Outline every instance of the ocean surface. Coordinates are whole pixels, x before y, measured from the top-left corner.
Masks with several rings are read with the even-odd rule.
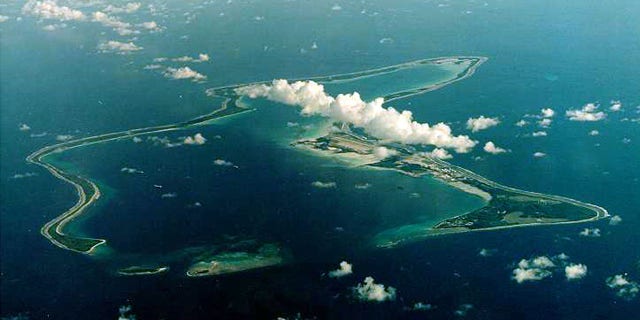
[[[138,319],[303,318],[408,319],[628,319],[640,310],[639,295],[626,300],[606,285],[606,278],[620,274],[640,283],[640,121],[640,26],[638,1],[359,1],[146,1],[137,12],[114,14],[133,24],[154,19],[163,29],[125,37],[91,21],[70,21],[50,32],[42,29],[51,22],[21,12],[24,1],[10,1],[0,6],[0,14],[10,18],[0,24],[0,205],[1,316],[34,319],[118,319],[118,307],[130,304]],[[91,257],[60,249],[39,234],[41,226],[76,203],[75,189],[24,160],[31,152],[56,142],[56,135],[85,136],[181,121],[218,109],[221,100],[205,96],[206,88],[280,78],[298,79],[366,70],[420,59],[458,55],[490,58],[471,77],[432,92],[390,102],[390,106],[411,111],[418,122],[448,123],[456,134],[466,134],[481,142],[470,154],[455,154],[451,162],[507,186],[568,197],[602,206],[623,220],[615,226],[606,220],[582,224],[523,228],[442,236],[391,249],[373,249],[369,240],[379,232],[407,224],[439,221],[480,206],[481,200],[432,179],[407,177],[396,172],[356,168],[344,161],[291,147],[292,140],[311,135],[328,124],[324,119],[300,116],[295,108],[265,101],[250,101],[257,110],[197,128],[146,137],[139,143],[127,140],[83,147],[55,156],[56,162],[99,183],[105,196],[68,229],[76,233],[108,239],[108,248]],[[247,242],[279,244],[289,257],[284,265],[215,277],[189,278],[183,274],[198,252],[217,245]],[[561,270],[542,280],[517,283],[511,275],[521,259],[564,254],[589,268],[585,278],[568,281]],[[195,56],[206,52],[212,59],[203,63],[161,62],[163,66],[187,66],[207,76],[206,82],[166,79],[160,69],[144,69],[159,57]],[[358,301],[350,289],[367,277],[397,289],[397,299],[380,303]],[[415,84],[411,79],[394,79],[393,83],[367,82],[358,87],[345,84],[326,86],[332,95],[358,90],[367,98]],[[167,274],[139,277],[117,276],[116,269],[142,263],[170,264]],[[596,122],[569,121],[564,112],[589,103],[599,103],[607,118]],[[126,54],[99,51],[97,45],[107,40],[132,41],[144,49]],[[466,119],[482,115],[501,119],[498,126],[474,133],[466,129]],[[209,140],[203,145],[166,148],[157,139],[177,142],[198,132]],[[534,116],[545,106],[557,111],[549,128],[538,127]],[[326,275],[344,259],[353,265],[353,274],[333,280]],[[59,2],[89,14],[105,7],[106,3]],[[489,139],[510,152],[495,155],[484,152],[481,146]],[[600,237],[579,236],[584,228],[600,228]],[[313,188],[313,181],[335,182],[336,188]],[[437,79],[447,72],[435,69],[419,77]],[[623,103],[619,113],[608,110],[612,99]],[[418,302],[433,305],[430,310],[409,310]],[[233,166],[215,166],[214,160],[232,161]],[[126,174],[121,168],[134,168],[145,173]],[[520,128],[514,124],[523,118],[531,123]],[[534,131],[546,131],[548,136],[532,137]],[[31,130],[18,130],[24,122]],[[478,255],[483,248],[491,255]]]

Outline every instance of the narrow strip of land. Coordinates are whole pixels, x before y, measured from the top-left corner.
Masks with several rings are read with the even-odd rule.
[[[94,253],[96,248],[106,243],[105,239],[92,238],[76,236],[65,233],[65,227],[99,199],[101,195],[98,185],[89,179],[79,174],[70,173],[56,166],[46,158],[50,155],[85,146],[132,138],[138,136],[185,129],[200,125],[204,125],[212,121],[253,110],[242,105],[240,98],[236,93],[236,89],[243,86],[268,83],[268,81],[245,84],[240,84],[208,89],[207,95],[225,99],[221,107],[216,111],[185,121],[173,124],[161,125],[103,134],[69,141],[41,148],[27,157],[26,161],[40,166],[44,168],[57,178],[72,185],[76,190],[78,199],[75,205],[45,224],[41,229],[41,234],[58,247],[80,253],[89,254]],[[304,80],[312,80],[324,84],[345,82],[397,72],[407,69],[416,68],[427,65],[445,66],[460,66],[460,72],[454,76],[430,84],[386,94],[383,99],[390,101],[428,92],[470,77],[481,64],[488,59],[483,57],[453,56],[418,60],[390,66],[362,71],[328,76],[307,78]]]

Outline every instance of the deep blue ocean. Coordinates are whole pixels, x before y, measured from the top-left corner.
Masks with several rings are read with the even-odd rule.
[[[0,14],[10,18],[0,24],[0,262],[0,317],[24,316],[30,319],[118,319],[118,306],[131,305],[138,319],[270,319],[283,318],[420,319],[633,319],[640,309],[640,298],[622,299],[604,283],[609,276],[626,273],[629,279],[640,283],[640,108],[640,2],[634,0],[592,1],[301,1],[171,1],[147,2],[136,13],[119,15],[124,21],[156,21],[165,30],[137,35],[134,42],[145,49],[124,55],[98,52],[96,46],[104,40],[131,40],[95,23],[74,20],[51,32],[42,29],[49,22],[21,13],[24,1],[10,1],[0,6]],[[286,122],[319,125],[317,119],[299,117],[295,109],[268,102],[255,102],[258,110],[203,127],[158,135],[176,141],[199,132],[209,139],[204,145],[163,148],[142,137],[144,142],[121,141],[75,149],[55,158],[104,186],[104,198],[70,228],[89,236],[106,238],[115,254],[106,252],[93,258],[57,248],[40,235],[40,227],[76,202],[75,190],[24,159],[33,151],[56,142],[56,135],[85,136],[186,120],[218,108],[220,101],[204,95],[206,88],[278,78],[302,78],[366,70],[419,59],[458,55],[489,57],[472,77],[432,92],[391,102],[394,107],[411,110],[418,122],[447,122],[457,134],[467,134],[482,142],[490,140],[511,151],[497,156],[483,152],[480,144],[470,154],[454,154],[452,162],[502,184],[526,190],[561,195],[602,206],[623,220],[613,227],[608,220],[572,225],[536,227],[442,236],[391,249],[373,249],[368,242],[377,232],[406,224],[435,221],[478,207],[480,200],[433,180],[412,178],[393,172],[350,167],[344,163],[291,147],[289,138],[298,134]],[[183,274],[190,258],[180,258],[185,250],[245,239],[282,244],[290,258],[285,265],[214,277],[188,278]],[[546,279],[518,284],[510,278],[519,260],[564,253],[589,267],[586,278],[568,282],[561,271]],[[157,57],[192,56],[208,52],[212,61],[188,65],[209,78],[203,83],[166,79],[159,70],[144,70]],[[355,300],[349,289],[368,276],[397,289],[396,301],[374,303]],[[141,277],[116,276],[115,268],[146,262],[171,262],[171,270],[164,275]],[[594,102],[608,114],[602,122],[570,122],[564,112]],[[467,118],[482,116],[500,117],[501,125],[473,134],[464,127]],[[543,106],[557,110],[550,128],[539,128],[527,114],[538,114]],[[354,274],[337,280],[326,277],[343,259],[353,264]],[[107,3],[60,2],[89,14]],[[337,188],[311,188],[312,181],[336,181]],[[600,228],[600,238],[578,236],[584,228]],[[418,301],[435,306],[429,311],[407,311]],[[623,102],[621,112],[608,112],[611,99]],[[212,165],[217,158],[233,162],[238,168]],[[144,174],[123,174],[123,166],[143,170]],[[464,305],[473,305],[464,316],[454,312]],[[530,137],[532,131],[547,131],[547,137]],[[522,118],[533,123],[523,127],[513,125]],[[14,175],[32,172],[37,176],[15,179]],[[490,249],[491,257],[478,256],[480,249]],[[366,183],[372,186],[364,191],[352,186]],[[161,12],[151,17],[148,3]],[[176,198],[161,198],[164,193],[176,193]],[[545,157],[535,158],[533,152],[545,152]],[[372,86],[362,92],[381,92]],[[31,130],[18,130],[24,122]]]

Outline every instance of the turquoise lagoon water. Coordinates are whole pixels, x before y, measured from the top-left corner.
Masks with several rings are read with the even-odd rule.
[[[116,319],[119,305],[132,304],[139,319],[179,319],[303,317],[334,318],[452,318],[461,304],[472,304],[468,319],[626,319],[638,309],[638,300],[621,300],[603,283],[608,276],[625,273],[638,282],[640,182],[640,127],[630,119],[638,118],[640,50],[636,0],[567,2],[473,1],[412,1],[340,3],[342,10],[331,10],[334,1],[256,3],[240,1],[211,3],[168,1],[166,17],[150,17],[145,8],[130,19],[155,19],[167,29],[160,33],[139,35],[137,43],[145,49],[130,55],[100,54],[94,48],[102,40],[121,39],[110,31],[91,23],[75,23],[54,32],[45,32],[35,18],[0,23],[1,218],[2,318],[22,314],[31,318],[74,319],[90,314],[92,319]],[[60,156],[73,167],[109,187],[108,198],[73,227],[91,236],[104,237],[122,259],[91,258],[58,249],[38,234],[40,226],[75,203],[75,190],[23,160],[31,151],[54,142],[56,134],[80,136],[184,120],[217,108],[219,102],[205,96],[205,88],[277,78],[300,78],[357,71],[427,58],[451,55],[478,55],[490,58],[474,76],[436,91],[392,102],[393,107],[411,110],[418,121],[449,123],[454,131],[510,149],[511,153],[492,157],[477,147],[471,154],[455,155],[453,162],[503,184],[529,190],[562,195],[603,206],[624,219],[619,226],[609,226],[607,221],[578,225],[526,228],[434,238],[392,250],[371,250],[365,240],[388,227],[431,220],[476,206],[477,199],[427,179],[415,179],[392,172],[355,169],[341,162],[291,148],[283,135],[305,135],[305,130],[287,127],[286,122],[315,123],[315,119],[299,117],[292,108],[261,102],[257,111],[198,129],[166,135],[174,139],[199,132],[210,140],[203,146],[166,149],[149,143],[117,142],[75,150]],[[212,278],[188,279],[181,273],[191,259],[177,254],[185,249],[242,239],[279,242],[294,258],[283,266]],[[585,279],[568,283],[561,273],[539,282],[517,284],[509,278],[519,259],[564,252],[590,269]],[[209,53],[213,61],[190,66],[209,77],[206,83],[167,80],[159,72],[142,69],[155,58],[198,54]],[[348,289],[368,275],[398,289],[398,300],[379,304],[358,302]],[[563,116],[564,110],[597,101],[606,107],[611,99],[623,101],[623,110],[595,123],[570,122]],[[166,276],[134,278],[114,276],[113,270],[122,264],[149,260],[173,263]],[[514,127],[515,122],[548,106],[559,112],[545,137],[526,137],[538,127]],[[501,117],[502,125],[476,133],[465,130],[465,120],[480,115]],[[321,276],[344,259],[354,264],[354,275],[334,281]],[[438,307],[423,313],[404,310],[420,300]],[[0,12],[15,19],[22,3],[8,2]],[[577,235],[585,227],[602,229],[601,238],[585,238]],[[337,189],[313,189],[311,181],[336,181]],[[145,175],[125,175],[118,171],[125,166],[145,170]],[[232,161],[239,169],[213,166],[217,158]],[[10,176],[33,171],[39,176],[12,180]],[[480,248],[495,249],[493,257],[478,257]],[[183,12],[196,12],[197,18],[186,25]],[[19,132],[19,123],[28,123],[32,132]],[[368,190],[354,189],[355,183],[371,183]],[[176,192],[177,198],[160,199],[165,192]],[[47,136],[30,138],[29,133],[48,132]],[[543,158],[531,157],[537,150],[548,155]],[[372,96],[377,86],[394,87],[373,81]],[[188,206],[201,201],[200,209]]]

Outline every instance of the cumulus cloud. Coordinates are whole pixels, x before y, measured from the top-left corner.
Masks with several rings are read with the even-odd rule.
[[[555,111],[553,109],[549,108],[545,108],[541,109],[541,117],[546,118],[550,118],[554,116],[555,115]]]
[[[478,253],[478,255],[483,257],[487,257],[491,256],[497,252],[497,250],[495,249],[490,249],[482,248]]]
[[[1,15],[0,16],[0,23],[2,23],[8,21],[10,17],[9,16]]]
[[[412,307],[407,310],[418,311],[426,311],[434,309],[435,307],[434,305],[427,303],[420,302],[416,302]]]
[[[19,125],[19,130],[22,131],[29,131],[31,129],[30,126],[24,123],[23,123]]]
[[[601,111],[597,111],[598,106],[593,103],[589,103],[585,105],[580,109],[571,109],[566,111],[566,116],[572,121],[590,122],[603,120],[607,115]]]
[[[543,118],[537,122],[539,126],[543,128],[547,128],[551,125],[552,121],[552,119],[548,118]]]
[[[202,81],[206,80],[206,76],[195,71],[188,67],[175,68],[169,67],[164,73],[165,77],[178,80],[183,79],[192,79],[192,81]]]
[[[434,148],[432,151],[428,152],[420,153],[423,155],[434,158],[446,160],[444,159],[450,159],[454,157],[445,149],[441,148]]]
[[[613,112],[617,112],[621,110],[622,106],[622,103],[619,101],[614,100],[610,102],[610,105],[609,110]]]
[[[611,289],[615,290],[617,296],[626,300],[632,300],[637,296],[640,291],[640,286],[637,282],[629,280],[628,275],[626,274],[619,274],[613,276],[606,279],[606,285]]]
[[[131,2],[129,3],[128,3],[123,6],[118,7],[120,6],[109,5],[103,9],[105,12],[114,13],[131,13],[135,12],[141,7],[141,3],[139,2]]]
[[[454,310],[454,315],[460,317],[466,317],[469,311],[473,309],[475,307],[471,304],[462,304],[461,306],[460,304],[456,310]]]
[[[369,189],[372,185],[369,183],[361,183],[359,184],[355,184],[354,187],[356,189],[364,190]]]
[[[302,107],[302,115],[319,115],[330,118],[335,121],[347,123],[362,129],[370,135],[378,139],[409,144],[433,145],[442,148],[450,148],[462,153],[470,151],[477,142],[464,135],[456,136],[452,135],[451,128],[442,122],[432,126],[426,123],[419,123],[413,120],[411,111],[398,111],[391,107],[383,108],[384,98],[377,98],[369,102],[363,101],[357,92],[350,94],[341,94],[334,98],[326,94],[323,86],[313,81],[298,81],[290,84],[285,80],[274,80],[270,85],[260,84],[248,86],[236,89],[237,94],[253,98],[263,98],[288,105]]]
[[[126,167],[122,167],[120,171],[125,173],[134,174],[144,174],[144,171],[133,168]]]
[[[315,181],[310,184],[314,187],[324,189],[332,188],[336,188],[337,186],[336,182],[329,182]]]
[[[175,198],[177,197],[177,193],[165,193],[161,195],[161,197],[162,199]]]
[[[530,259],[522,259],[512,273],[513,273],[512,279],[518,283],[522,283],[528,281],[538,281],[552,276],[556,271],[563,272],[567,280],[575,280],[583,278],[587,275],[587,266],[583,264],[568,262],[569,258],[566,254],[562,253],[553,257],[541,256]]]
[[[466,123],[468,129],[469,129],[473,132],[475,132],[486,129],[491,127],[496,126],[501,122],[498,118],[487,118],[483,116],[481,116],[477,118],[469,118]]]
[[[551,269],[555,267],[555,263],[549,258],[545,256],[540,256],[535,258],[527,260],[528,259],[523,259],[518,263],[518,267],[512,271],[513,274],[512,279],[518,283],[522,283],[526,281],[538,281],[551,276],[552,274]]]
[[[210,60],[210,58],[208,54],[200,53],[196,58],[188,56],[184,56],[176,58],[171,59],[172,61],[179,62],[193,62],[197,63],[206,62]]]
[[[200,133],[196,133],[193,137],[189,136],[186,137],[183,141],[184,144],[189,145],[202,145],[208,140]]]
[[[213,163],[218,166],[233,166],[235,165],[231,162],[226,160],[220,159],[215,159]]]
[[[58,5],[57,1],[53,0],[44,0],[42,1],[28,0],[22,8],[23,14],[27,14],[43,19],[47,19],[63,21],[80,20],[85,20],[86,16],[81,11],[70,8],[66,6]]]
[[[595,136],[599,135],[599,131],[597,130],[592,130],[588,133],[590,134],[588,135]]]
[[[495,145],[492,141],[488,141],[484,146],[483,149],[485,152],[493,154],[498,154],[507,152],[507,150],[499,147]]]
[[[540,137],[547,136],[547,132],[545,131],[535,131],[537,132],[533,132],[532,135],[534,137]]]
[[[565,267],[565,275],[568,280],[575,280],[580,279],[586,276],[587,272],[587,266],[582,264],[570,264]]]
[[[352,265],[345,261],[341,261],[339,265],[339,268],[335,270],[329,272],[329,277],[338,278],[336,277],[341,277],[352,274],[353,273],[352,266]]]
[[[537,158],[545,157],[546,155],[546,153],[540,152],[536,152],[532,155]]]
[[[57,135],[56,138],[57,141],[61,141],[62,142],[67,141],[72,139],[74,137],[71,135]]]
[[[132,29],[131,23],[121,21],[117,18],[100,11],[97,11],[92,14],[92,21],[97,22],[103,25],[103,26],[111,28],[121,36],[125,36],[140,33],[137,31]]]
[[[609,221],[609,224],[614,226],[619,224],[622,220],[622,218],[618,215],[613,215]]]
[[[364,301],[370,301],[381,302],[391,300],[395,300],[396,296],[396,289],[392,287],[386,287],[382,284],[376,284],[373,278],[369,276],[364,279],[363,283],[358,284],[357,286],[353,288],[354,294],[357,299]]]
[[[516,126],[521,127],[525,126],[529,123],[528,122],[522,119],[515,123]]]
[[[595,228],[589,229],[591,228],[586,228],[580,232],[579,235],[585,237],[599,237],[601,236],[601,232],[599,228]]]
[[[129,305],[125,305],[127,306],[120,306],[118,312],[119,310],[119,315],[118,320],[135,320],[136,318],[137,317],[133,314],[132,313],[132,307]]]
[[[33,172],[27,172],[25,173],[17,173],[10,177],[10,179],[21,179],[33,177],[38,176],[38,174]]]
[[[383,146],[378,146],[380,147],[376,147],[373,149],[373,153],[375,157],[382,160],[395,155],[397,154],[397,151]]]
[[[146,21],[148,22],[144,22],[137,25],[147,30],[154,31],[158,31],[163,29],[154,21]]]
[[[138,51],[143,49],[143,47],[138,46],[131,42],[121,42],[112,40],[99,44],[97,48],[102,52],[115,52],[121,54],[126,54],[134,51]]]

